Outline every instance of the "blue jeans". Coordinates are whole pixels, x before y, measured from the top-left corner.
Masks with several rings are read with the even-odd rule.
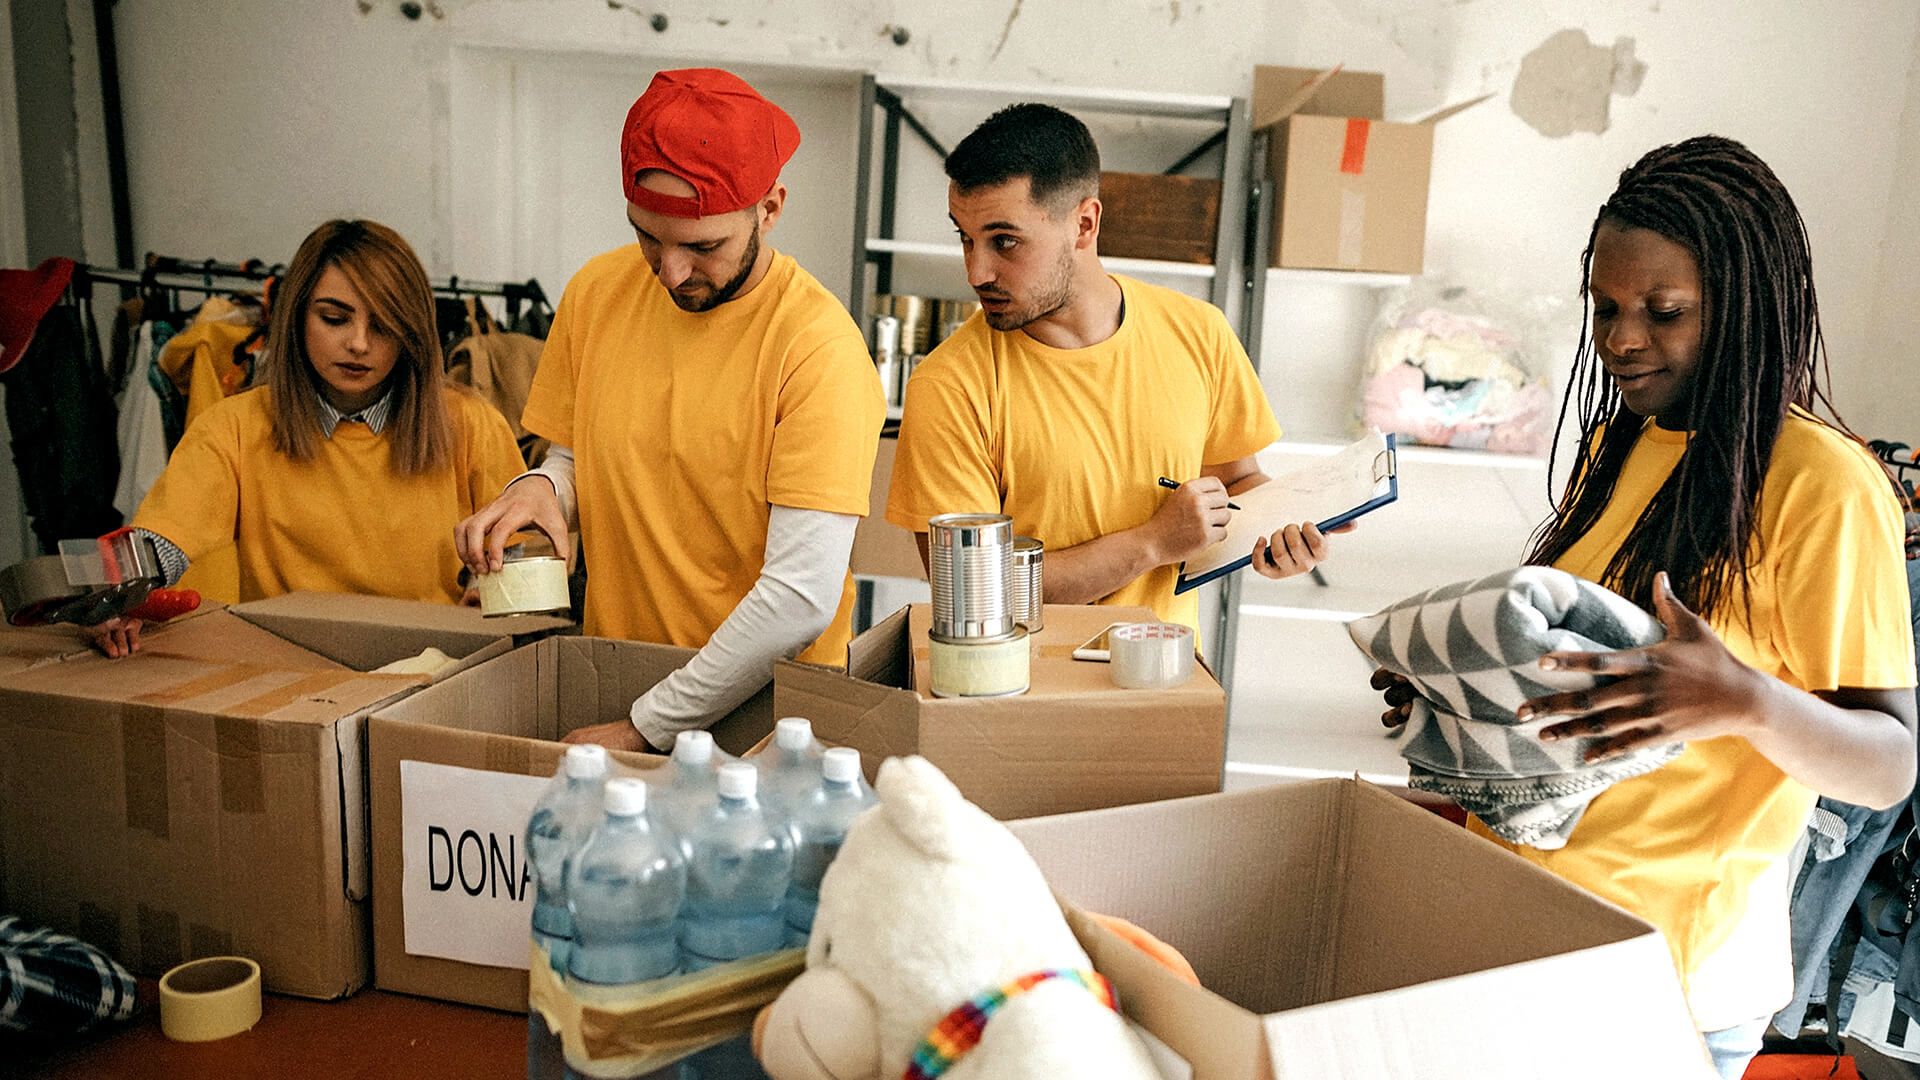
[[[1714,1067],[1725,1080],[1740,1080],[1748,1064],[1761,1048],[1764,1035],[1771,1017],[1761,1017],[1730,1028],[1702,1033],[1702,1038],[1711,1056]]]

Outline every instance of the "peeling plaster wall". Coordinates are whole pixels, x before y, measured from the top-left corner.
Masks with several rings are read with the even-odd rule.
[[[1621,169],[1651,146],[1710,130],[1749,142],[1796,192],[1812,232],[1840,406],[1864,433],[1919,435],[1920,380],[1907,372],[1904,327],[1875,330],[1872,317],[1909,319],[1920,225],[1907,205],[1920,155],[1920,114],[1910,76],[1920,9],[1909,0],[1811,6],[1800,0],[1089,0],[1005,0],[956,6],[924,0],[718,0],[695,8],[609,0],[441,0],[408,22],[395,0],[305,0],[297,5],[218,0],[183,5],[140,0],[116,4],[138,250],[284,258],[307,227],[330,214],[371,215],[399,227],[437,274],[455,271],[448,141],[454,34],[538,35],[553,49],[761,64],[810,64],[967,80],[1246,94],[1254,62],[1312,66],[1336,61],[1386,73],[1389,117],[1406,117],[1489,91],[1496,99],[1443,123],[1437,141],[1429,230],[1429,270],[1481,283],[1571,294],[1591,214]],[[1570,29],[1603,50],[1626,38],[1646,73],[1636,93],[1610,95],[1606,130],[1548,138],[1513,113],[1511,100],[1523,57]]]

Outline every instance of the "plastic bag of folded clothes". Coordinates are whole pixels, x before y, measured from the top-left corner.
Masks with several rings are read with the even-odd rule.
[[[1548,452],[1557,408],[1543,358],[1548,319],[1547,300],[1523,301],[1417,278],[1411,285],[1388,293],[1372,328],[1360,388],[1361,423],[1420,444],[1539,456]]]

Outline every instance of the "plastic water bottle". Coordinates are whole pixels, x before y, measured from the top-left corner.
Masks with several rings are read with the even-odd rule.
[[[569,747],[553,783],[535,805],[526,832],[525,849],[535,888],[535,903],[532,918],[532,940],[546,952],[555,971],[565,971],[572,928],[565,891],[567,861],[595,821],[609,760],[604,746],[585,744]]]
[[[700,817],[717,799],[717,775],[720,767],[733,758],[716,748],[711,732],[703,730],[686,730],[678,733],[666,772],[668,778],[655,799],[654,818],[668,827],[677,839],[683,842]]]
[[[604,819],[591,831],[571,863],[567,877],[567,896],[576,932],[567,967],[568,985],[623,986],[673,974],[681,968],[675,933],[677,914],[686,894],[687,868],[676,845],[655,831],[647,815],[647,785],[638,779],[616,778],[605,783]]]
[[[546,956],[551,967],[559,973],[565,970],[574,927],[567,905],[565,874],[568,862],[592,824],[608,769],[608,757],[603,746],[584,744],[569,747],[554,780],[534,806],[523,843],[536,897],[530,928],[537,954]],[[527,1074],[530,1080],[548,1080],[562,1076],[564,1063],[558,1034],[548,1028],[540,1011],[529,1010]]]
[[[701,818],[688,837],[689,858],[686,901],[681,926],[681,944],[687,969],[692,971],[782,948],[785,934],[782,908],[793,866],[793,845],[786,821],[761,807],[757,797],[758,773],[752,764],[735,762],[722,766],[718,775],[718,801]]]
[[[843,747],[826,750],[821,763],[822,779],[796,810],[791,827],[795,838],[794,870],[783,909],[790,945],[804,945],[809,937],[819,899],[820,884],[826,870],[839,851],[855,817],[878,801],[863,777],[858,750]]]
[[[762,802],[770,808],[790,818],[821,781],[820,762],[824,749],[814,738],[810,720],[800,717],[787,717],[777,721],[773,743],[757,760],[762,772]]]

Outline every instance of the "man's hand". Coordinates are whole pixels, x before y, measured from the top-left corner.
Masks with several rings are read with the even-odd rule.
[[[498,571],[504,566],[504,550],[511,536],[531,525],[545,533],[553,542],[556,552],[565,558],[571,550],[564,516],[552,482],[543,476],[524,476],[513,483],[489,505],[458,524],[454,530],[456,553],[471,572],[481,574]]]
[[[562,742],[573,744],[597,744],[611,749],[650,753],[663,753],[646,742],[628,719],[609,723],[578,728],[565,735]]]
[[[1203,476],[1183,484],[1169,495],[1152,517],[1141,527],[1157,566],[1180,562],[1198,553],[1224,537],[1231,513],[1226,485],[1214,476]]]
[[[138,651],[142,623],[140,619],[123,616],[117,616],[93,626],[82,627],[83,632],[91,639],[93,645],[108,657],[117,658],[129,656]]]

